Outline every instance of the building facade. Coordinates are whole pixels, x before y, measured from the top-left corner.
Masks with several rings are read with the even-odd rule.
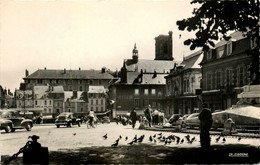
[[[103,113],[107,111],[106,106],[107,108],[107,99],[106,95],[107,91],[104,86],[91,86],[89,87],[88,96],[88,108],[89,110],[93,110],[96,113]]]
[[[24,79],[25,89],[30,90],[32,90],[34,86],[41,86],[45,85],[56,86],[63,86],[65,92],[66,91],[88,91],[89,84],[90,85],[102,85],[106,87],[104,88],[108,88],[109,84],[109,83],[113,77],[110,73],[107,72],[105,68],[103,68],[99,71],[100,70],[81,70],[79,67],[79,70],[50,70],[46,68],[42,70],[40,69],[29,75],[29,73],[27,69],[26,71],[25,78],[22,79]]]
[[[251,50],[254,46],[254,42],[250,38],[246,37],[240,32],[236,32],[231,35],[231,39],[228,41],[222,40],[218,43],[217,43],[215,48],[203,53],[205,54],[201,63],[202,69],[202,91],[201,95],[204,102],[213,111],[221,109],[225,109],[229,108],[237,102],[237,94],[242,91],[242,86],[250,84],[250,70],[252,63],[252,57],[247,54],[247,50]]]
[[[201,61],[203,57],[203,53],[202,51],[198,51],[184,58],[180,65],[175,65],[175,67],[171,70],[169,75],[165,76],[166,82],[166,100],[167,104],[166,109],[166,116],[170,116],[173,114],[190,114],[198,111],[200,107],[200,102],[199,98],[196,94],[196,89],[200,89],[201,80],[202,78],[201,69],[199,64]]]
[[[144,109],[150,104],[153,109],[160,109],[164,112],[164,106],[165,86],[166,82],[164,77],[168,75],[170,71],[175,65],[181,63],[178,61],[174,61],[172,53],[172,32],[169,32],[169,35],[161,35],[155,38],[155,60],[141,59],[140,60],[137,48],[136,43],[132,52],[132,59],[126,59],[123,61],[123,65],[120,71],[120,79],[110,86],[110,99],[114,101],[113,108],[113,116],[119,115],[123,115],[134,108],[136,109],[137,113],[142,114]]]

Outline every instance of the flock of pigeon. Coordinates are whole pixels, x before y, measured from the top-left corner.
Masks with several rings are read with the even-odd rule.
[[[195,141],[197,141],[197,138],[196,140],[195,136],[191,138],[191,136],[189,135],[184,136],[184,138],[182,138],[178,136],[175,135],[163,136],[162,133],[157,134],[151,135],[150,135],[148,139],[148,141],[152,143],[156,143],[158,142],[163,144],[164,142],[164,145],[168,145],[172,143],[172,144],[175,143],[176,145],[185,143],[186,142],[187,144],[191,144]],[[141,135],[139,138],[136,134],[133,139],[129,142],[126,144],[131,145],[138,144],[142,143],[145,137],[145,135]],[[119,145],[119,141],[122,140],[122,137],[121,134],[111,146],[112,147],[116,147]],[[222,136],[222,143],[224,143],[226,142],[226,138],[224,136],[220,135],[214,140],[216,140],[215,143],[218,143]],[[103,137],[104,141],[105,140],[108,138],[108,134],[105,134]],[[129,140],[128,139],[127,135],[125,138],[125,141]],[[238,139],[238,143],[241,139],[241,138],[240,136]]]

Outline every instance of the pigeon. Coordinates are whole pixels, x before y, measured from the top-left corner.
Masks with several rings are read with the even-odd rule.
[[[191,141],[195,141],[196,140],[195,137],[195,135],[191,140]]]
[[[156,134],[154,134],[153,137],[154,139],[156,136]]]
[[[184,140],[183,138],[180,143],[181,145],[184,141]]]
[[[226,141],[225,136],[223,139],[223,143],[227,142]]]
[[[107,135],[106,133],[103,137],[106,141],[107,138]]]
[[[218,141],[219,141],[221,136],[220,135],[217,139],[216,137],[216,143],[218,143]]]
[[[118,146],[118,142],[115,142],[115,143],[110,146],[112,147],[117,147]]]
[[[177,138],[176,144],[179,144],[180,140],[180,138]]]
[[[238,143],[241,139],[241,138],[240,136],[238,139]]]
[[[162,133],[157,134],[161,136],[162,136]]]
[[[129,144],[128,142],[129,145],[133,145],[134,143],[132,140]]]
[[[75,136],[76,134],[77,133],[72,134]]]
[[[119,138],[121,139],[122,137],[120,134]]]
[[[150,136],[149,139],[150,142],[154,141],[153,140],[152,136]]]
[[[127,135],[125,138],[125,141],[129,140],[128,139]]]

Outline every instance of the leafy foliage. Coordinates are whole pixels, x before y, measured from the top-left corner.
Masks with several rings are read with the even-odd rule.
[[[193,50],[197,47],[203,47],[203,50],[208,50],[209,46],[215,47],[214,41],[224,38],[226,40],[228,40],[227,33],[229,31],[240,31],[245,33],[245,35],[254,36],[253,34],[258,34],[259,30],[257,26],[259,19],[259,4],[258,0],[238,1],[211,1],[193,0],[190,4],[198,3],[202,5],[198,8],[195,8],[193,12],[193,17],[177,21],[177,23],[179,30],[196,31],[196,38],[187,39],[184,43],[186,45],[190,45],[190,49]]]

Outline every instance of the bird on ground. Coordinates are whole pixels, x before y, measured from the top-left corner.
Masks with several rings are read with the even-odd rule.
[[[218,141],[219,141],[221,136],[220,135],[217,139],[216,137],[216,143],[218,143]]]
[[[195,141],[196,140],[195,135],[191,140],[191,141]]]
[[[156,134],[154,134],[153,137],[154,139],[156,136]]]
[[[102,137],[105,139],[107,139],[107,134],[106,134]]]
[[[132,145],[135,143],[132,141],[126,144]]]
[[[183,138],[180,143],[181,145],[184,141],[184,140]]]
[[[122,139],[122,136],[120,134],[119,138]]]
[[[239,137],[238,140],[238,142],[243,138]]]
[[[188,143],[190,142],[190,135],[186,135],[185,137]]]
[[[77,133],[72,134],[75,136],[76,134]]]
[[[117,147],[118,146],[118,142],[115,142],[115,143],[110,146],[112,147]]]
[[[128,136],[126,136],[125,139],[126,142],[128,140]]]
[[[154,141],[155,144],[157,142],[155,138]]]
[[[118,143],[120,139],[119,137],[115,142],[116,143]]]
[[[227,142],[226,141],[225,137],[223,137],[223,143]]]
[[[161,133],[157,134],[161,136],[163,134]]]
[[[154,141],[153,140],[152,136],[150,136],[149,139],[150,142]]]
[[[179,144],[180,140],[180,138],[177,138],[176,144]]]

